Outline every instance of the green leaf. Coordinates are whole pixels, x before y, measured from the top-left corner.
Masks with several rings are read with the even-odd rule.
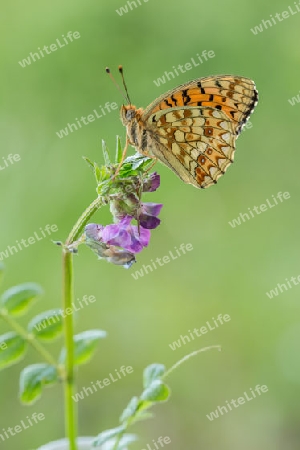
[[[21,315],[27,312],[27,311],[33,302],[37,297],[43,293],[42,288],[38,285],[34,283],[24,283],[24,284],[12,287],[3,293],[0,300],[0,305],[5,308],[8,313],[13,316]]]
[[[154,416],[154,414],[143,410],[139,410],[134,418],[134,423],[139,422],[145,420],[152,419]]]
[[[149,159],[151,160],[145,161],[144,162],[140,168],[139,167],[140,171],[141,172],[143,173],[150,169],[154,165],[153,163],[153,159]]]
[[[118,135],[117,138],[116,153],[115,160],[116,164],[120,163],[122,159],[123,151],[120,138]]]
[[[94,170],[95,176],[97,183],[98,184],[102,182],[102,173],[100,168],[97,163],[94,163]]]
[[[94,171],[94,163],[88,158],[84,156],[81,158],[83,158],[90,168],[90,169]]]
[[[152,160],[148,158],[145,160],[144,156],[143,158],[136,161],[132,164],[133,171],[134,170],[135,170],[139,168],[142,169],[145,164],[148,164],[148,162],[152,161]]]
[[[28,325],[28,331],[32,334],[37,338],[41,340],[45,340],[46,341],[55,339],[56,337],[60,335],[63,329],[63,319],[60,308],[53,310],[49,310],[42,313],[36,316],[32,319]]]
[[[55,367],[49,364],[35,364],[27,367],[21,372],[20,377],[20,389],[19,393],[21,401],[26,404],[31,404],[38,399],[41,395],[42,389],[44,385],[50,385],[56,383],[58,380],[58,376],[57,371]]]
[[[128,445],[132,443],[133,442],[137,441],[137,436],[133,434],[125,434],[121,439],[118,445],[117,450],[122,450],[126,449],[127,450]],[[113,450],[113,446],[112,449]]]
[[[105,448],[105,450],[121,450],[128,449],[128,445],[133,442],[137,440],[137,436],[133,434],[124,434],[120,439],[118,443],[117,447],[115,447],[116,441],[119,436],[124,430],[119,432],[120,427],[105,431],[98,436],[92,445],[94,448],[97,447]]]
[[[0,336],[0,369],[7,367],[17,362],[22,359],[26,351],[27,347],[27,342],[20,336],[14,332],[9,332],[5,334]]]
[[[143,373],[143,385],[144,389],[148,388],[154,380],[158,379],[165,373],[166,369],[164,365],[162,364],[152,364],[145,368],[145,369]]]
[[[170,395],[170,390],[168,386],[162,381],[158,379],[155,379],[151,384],[151,385],[144,390],[140,398],[142,401],[149,402],[157,402],[166,401]]]
[[[96,162],[94,166],[95,168],[95,175],[98,186],[99,185],[110,178],[111,174],[109,170],[108,170],[106,166],[103,166],[99,167]]]
[[[75,349],[74,364],[78,365],[86,363],[90,360],[94,353],[99,340],[106,337],[107,333],[101,330],[89,330],[74,336]],[[66,359],[66,353],[64,348],[62,351],[59,360],[62,363],[64,363]]]
[[[0,281],[1,283],[4,273],[4,271],[5,267],[3,263],[1,261],[0,263]]]
[[[102,141],[102,150],[104,158],[105,165],[108,166],[111,164],[109,154],[107,148],[106,143],[103,139]]]
[[[125,159],[124,164],[130,164],[132,169],[132,170],[143,169],[145,165],[149,165],[153,163],[153,159],[142,155],[138,153],[133,154],[135,155],[130,156]]]
[[[151,402],[146,401],[142,401],[137,397],[133,397],[130,401],[128,405],[124,410],[120,418],[120,423],[125,422],[129,419],[131,419],[130,424],[136,423],[136,422],[145,420],[153,417],[152,413],[145,411],[149,408],[154,404]]]
[[[133,170],[131,165],[129,164],[124,164],[126,165],[122,165],[122,167],[119,172],[119,177],[122,178],[128,178],[133,176],[137,176],[138,175],[138,171],[137,170]]]
[[[123,425],[112,429],[106,430],[99,434],[96,438],[92,445],[93,447],[97,447],[100,446],[109,441],[113,438],[118,436],[125,431],[125,427]]]
[[[97,192],[99,196],[104,196],[109,192],[111,185],[111,183],[109,181],[109,176],[108,179],[100,183],[97,188]]]
[[[140,173],[145,172],[147,168],[151,166],[153,163],[153,159],[144,156],[137,153],[135,155],[127,157],[122,166],[119,173],[119,177],[121,178],[125,178],[133,176],[138,176]]]
[[[139,402],[139,401],[138,397],[134,396],[130,401],[127,406],[123,411],[119,419],[121,423],[128,420],[130,417],[134,416],[138,408]]]

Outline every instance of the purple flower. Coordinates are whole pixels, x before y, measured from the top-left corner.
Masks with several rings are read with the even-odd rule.
[[[155,172],[149,175],[148,179],[145,180],[143,184],[143,192],[152,192],[156,190],[160,185],[160,175]]]
[[[117,246],[122,248],[134,254],[141,252],[144,247],[148,246],[150,238],[150,231],[142,226],[139,227],[131,224],[132,218],[131,216],[125,216],[121,221],[116,224],[109,225],[105,227],[102,232],[102,238],[104,243],[111,245]]]
[[[159,214],[163,205],[162,204],[152,203],[142,203],[141,211],[138,218],[139,221],[141,226],[146,229],[154,229],[159,225],[161,221],[157,217]]]
[[[122,248],[113,245],[109,245],[104,242],[102,238],[102,233],[105,228],[104,226],[96,224],[90,224],[85,227],[85,241],[86,245],[90,247],[97,255],[101,259],[106,259],[107,261],[116,265],[121,265],[126,268],[130,268],[134,262],[136,262],[134,254]]]
[[[83,238],[85,244],[91,248],[97,255],[97,256],[117,265],[122,265],[127,268],[131,266],[135,260],[135,255],[143,250],[143,248],[148,246],[150,239],[150,230],[156,228],[160,223],[159,215],[163,205],[156,203],[141,203],[141,196],[142,192],[153,192],[160,186],[160,176],[155,172],[149,175],[145,172],[142,177],[135,174],[124,179],[120,179],[117,185],[109,192],[107,204],[109,203],[114,223],[106,226],[95,224],[90,224],[85,227],[85,231]],[[133,219],[137,221],[137,225],[132,224]]]

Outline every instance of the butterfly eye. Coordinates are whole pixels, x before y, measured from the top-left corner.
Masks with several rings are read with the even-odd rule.
[[[131,109],[129,109],[128,111],[127,109],[126,115],[126,119],[129,120],[133,120],[131,119],[135,118],[136,113],[135,110]]]

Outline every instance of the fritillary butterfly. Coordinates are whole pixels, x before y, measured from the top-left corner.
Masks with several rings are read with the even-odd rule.
[[[198,188],[205,188],[216,183],[219,177],[224,174],[229,165],[233,162],[236,140],[258,101],[258,93],[254,82],[248,78],[230,75],[216,75],[190,81],[171,90],[159,97],[144,110],[131,104],[121,106],[121,120],[127,130],[127,143],[133,146],[140,153],[159,160],[176,173],[185,183],[189,183]],[[121,66],[119,70],[123,74]]]

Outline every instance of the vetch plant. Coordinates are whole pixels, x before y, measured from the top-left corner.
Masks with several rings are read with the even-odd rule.
[[[106,332],[99,329],[88,330],[74,335],[74,318],[72,312],[74,301],[73,278],[73,254],[79,252],[79,245],[86,245],[101,259],[128,269],[136,262],[136,255],[149,245],[152,230],[159,227],[162,204],[142,202],[143,193],[156,191],[160,184],[160,176],[155,172],[150,172],[154,162],[149,158],[136,153],[123,161],[121,144],[118,137],[115,162],[111,162],[105,143],[102,147],[105,164],[101,167],[85,158],[96,178],[96,198],[81,215],[72,229],[65,243],[54,242],[62,248],[63,264],[63,300],[61,308],[54,309],[41,313],[29,320],[26,329],[17,322],[18,317],[27,314],[32,304],[43,294],[42,288],[35,283],[25,283],[6,290],[0,297],[0,317],[11,327],[12,331],[0,336],[0,369],[6,368],[22,360],[29,345],[37,351],[40,358],[37,362],[26,367],[20,373],[19,396],[22,403],[29,405],[38,400],[42,394],[43,389],[62,382],[64,386],[65,418],[66,438],[58,447],[48,443],[40,449],[81,450],[87,448],[99,448],[107,450],[126,450],[131,443],[136,440],[136,436],[128,433],[128,429],[137,422],[153,416],[148,412],[152,406],[165,401],[169,398],[170,390],[166,382],[167,377],[187,359],[211,348],[221,348],[217,346],[204,348],[187,355],[168,370],[161,364],[153,364],[145,368],[143,378],[143,389],[141,394],[132,398],[120,417],[120,424],[115,428],[101,432],[91,442],[77,436],[77,411],[75,377],[75,367],[90,361],[100,340],[106,337]],[[112,223],[107,225],[90,222],[94,213],[103,206],[109,206],[112,216]],[[63,334],[64,344],[57,360],[43,344],[54,340]],[[3,275],[4,266],[0,261],[0,275]],[[67,314],[59,314],[62,310]]]

